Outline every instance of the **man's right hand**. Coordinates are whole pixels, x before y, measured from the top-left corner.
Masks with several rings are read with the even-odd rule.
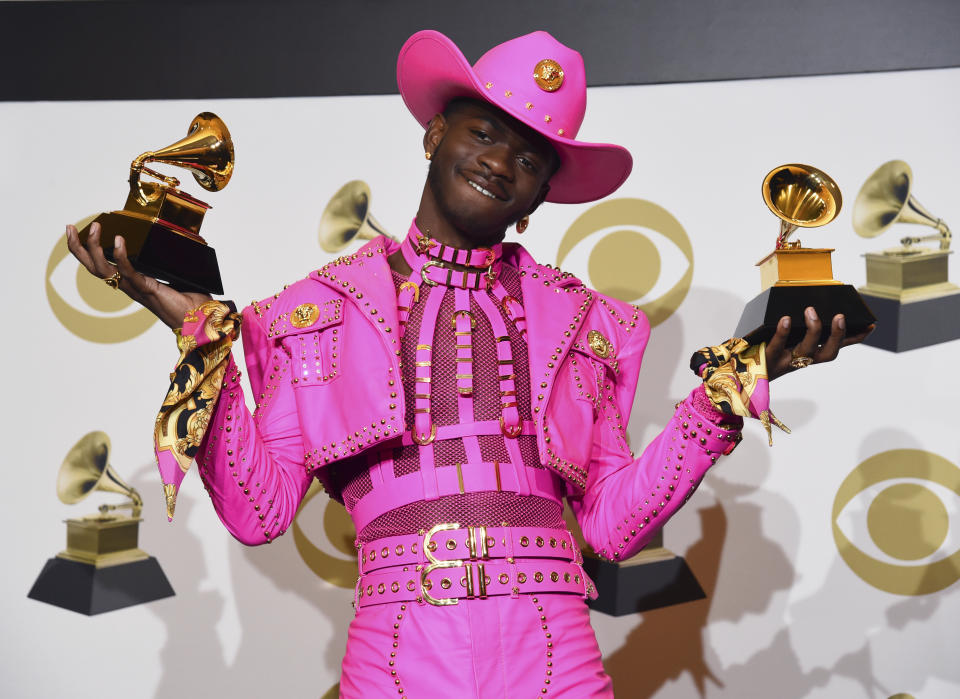
[[[118,289],[153,313],[165,324],[172,329],[179,329],[182,325],[185,314],[211,298],[208,294],[192,292],[180,292],[153,278],[136,271],[128,259],[124,239],[116,236],[114,253],[115,265],[107,260],[100,244],[100,224],[93,223],[85,246],[80,244],[77,228],[72,225],[65,226],[69,250],[92,275],[107,280],[119,272],[120,277]]]

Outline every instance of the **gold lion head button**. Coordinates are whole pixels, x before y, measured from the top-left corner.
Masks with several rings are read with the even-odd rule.
[[[606,359],[610,356],[612,349],[612,343],[597,330],[591,330],[588,334],[588,343],[591,349],[596,356],[602,359]]]
[[[544,59],[536,64],[533,76],[535,81],[540,88],[548,92],[553,92],[560,88],[563,82],[564,76],[563,68],[557,62],[551,59]]]
[[[291,314],[290,321],[293,326],[297,328],[303,328],[308,327],[316,323],[319,317],[319,307],[313,303],[305,303],[296,307]]]

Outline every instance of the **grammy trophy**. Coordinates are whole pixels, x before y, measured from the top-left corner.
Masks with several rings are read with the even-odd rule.
[[[960,287],[948,280],[948,262],[952,235],[946,223],[926,210],[912,194],[913,171],[905,161],[893,160],[881,165],[864,183],[854,204],[853,223],[855,232],[863,238],[877,238],[895,224],[904,223],[930,226],[937,231],[927,236],[901,237],[900,245],[880,251],[866,253],[866,285],[859,290],[880,319],[877,330],[865,340],[865,344],[896,352],[932,345],[960,338]],[[937,242],[935,249],[920,243]]]
[[[832,221],[839,213],[842,203],[841,193],[834,180],[825,173],[809,165],[789,164],[772,169],[763,180],[762,194],[767,207],[782,221],[774,250],[760,261],[762,293],[747,303],[734,334],[752,343],[770,340],[781,317],[791,316],[791,326],[787,344],[796,345],[805,334],[804,310],[811,305],[816,311],[822,323],[820,342],[825,342],[831,331],[832,318],[838,314],[845,314],[848,334],[857,334],[865,331],[875,318],[854,287],[833,278],[831,255],[833,248],[804,248],[799,240],[790,241],[790,237],[798,227],[809,228],[822,226]]]
[[[200,186],[209,191],[219,191],[229,182],[234,166],[234,150],[230,134],[222,120],[212,113],[204,112],[193,118],[186,137],[162,149],[141,154],[130,165],[129,194],[123,210],[101,214],[81,229],[79,235],[80,243],[85,245],[93,221],[101,225],[101,245],[108,260],[113,261],[114,238],[119,235],[125,239],[128,257],[136,270],[166,282],[180,290],[223,294],[223,288],[215,252],[198,233],[209,205],[178,189],[180,181],[147,168],[146,163],[157,162],[189,169]],[[142,181],[141,175],[149,175],[157,181]]]

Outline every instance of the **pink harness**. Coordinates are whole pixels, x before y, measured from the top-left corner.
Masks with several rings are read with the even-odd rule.
[[[540,464],[534,441],[535,429],[527,394],[521,406],[517,385],[526,380],[526,325],[522,304],[502,283],[501,245],[465,251],[444,245],[422,234],[414,222],[400,249],[412,272],[398,287],[398,304],[401,339],[410,331],[416,333],[411,389],[407,393],[413,414],[398,451],[396,444],[367,453],[368,484],[348,484],[343,493],[359,536],[361,577],[357,587],[357,606],[416,599],[453,604],[457,598],[528,592],[564,592],[586,595],[593,589],[580,567],[579,550],[564,529],[559,515],[565,488],[560,478]],[[482,498],[492,495],[549,500],[556,515],[518,527],[515,522],[478,522],[476,513],[482,511]],[[398,524],[392,534],[370,541],[363,532],[372,521],[459,496],[453,510],[463,510],[455,521],[437,523],[435,519],[412,529]],[[492,339],[496,358],[495,378],[476,385],[474,362],[488,351]],[[437,350],[442,347],[449,355],[452,342],[454,377],[437,373]],[[477,419],[481,401],[488,406],[494,399],[487,392],[496,385],[496,419]],[[438,424],[434,414],[442,403],[448,423],[453,415],[454,424]],[[453,579],[444,575],[445,568],[465,566]],[[447,533],[437,554],[438,531]],[[441,318],[441,308],[452,306],[451,316]],[[419,304],[417,324],[411,323],[412,313]],[[407,337],[404,356],[409,358],[411,339]],[[404,465],[415,454],[416,469]],[[478,316],[484,332],[478,343]],[[436,394],[435,383],[449,387]],[[451,464],[450,449],[460,456]],[[533,449],[520,447],[526,437]],[[438,451],[447,455],[438,466]],[[485,543],[476,547],[476,535]]]
[[[420,233],[414,222],[401,246],[401,252],[413,271],[407,284],[416,298],[419,294],[417,279],[430,286],[442,285],[453,289],[456,309],[450,323],[456,339],[457,361],[457,388],[460,399],[460,415],[472,413],[469,403],[473,393],[473,359],[472,331],[477,326],[470,305],[471,297],[480,307],[494,329],[499,371],[501,406],[500,426],[504,435],[513,439],[521,434],[522,427],[517,408],[515,378],[511,345],[503,319],[489,296],[495,297],[521,334],[525,333],[523,309],[517,300],[508,295],[499,280],[501,245],[471,250],[456,249],[436,242]],[[415,423],[411,438],[419,445],[426,446],[437,437],[430,415],[431,377],[433,346],[439,310],[445,294],[430,294],[421,324],[417,348],[416,373],[417,390],[415,394]],[[451,269],[443,265],[442,261],[455,263],[477,271]],[[399,307],[409,309],[409,299],[398,300]],[[401,339],[406,330],[406,316],[401,319]],[[426,259],[424,254],[435,259]]]

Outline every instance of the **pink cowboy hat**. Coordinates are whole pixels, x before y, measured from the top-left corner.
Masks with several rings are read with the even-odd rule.
[[[563,45],[546,32],[539,31],[513,39],[492,48],[471,67],[462,53],[450,39],[437,31],[425,30],[412,35],[401,48],[397,66],[398,85],[405,104],[421,125],[426,126],[434,115],[442,112],[449,101],[457,97],[473,97],[482,99],[501,109],[546,137],[560,156],[561,165],[550,181],[550,191],[545,200],[560,203],[581,203],[600,199],[612,193],[626,180],[632,169],[632,157],[626,149],[616,145],[575,141],[584,116],[586,104],[585,64],[579,53]]]

